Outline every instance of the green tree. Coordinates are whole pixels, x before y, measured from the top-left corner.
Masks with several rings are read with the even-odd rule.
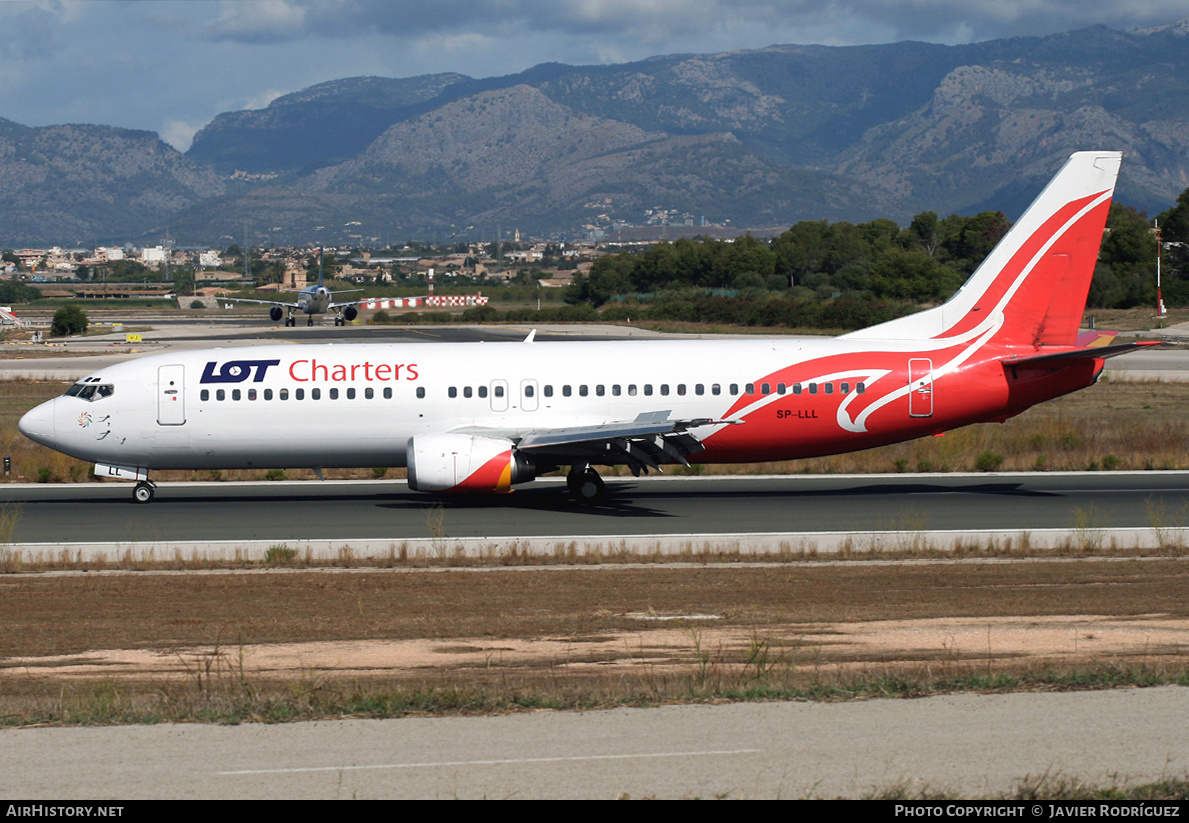
[[[174,285],[175,293],[180,294],[193,293],[196,285],[195,274],[193,270],[188,268],[178,268],[173,271]]]
[[[51,324],[51,333],[55,336],[66,336],[84,333],[88,325],[88,320],[86,315],[80,307],[73,305],[61,307],[54,315]]]
[[[25,303],[42,298],[41,292],[36,288],[17,281],[0,281],[0,303],[7,305],[17,303]]]
[[[1158,215],[1158,220],[1164,241],[1185,243],[1189,242],[1189,189],[1187,189],[1178,197],[1176,206]]]

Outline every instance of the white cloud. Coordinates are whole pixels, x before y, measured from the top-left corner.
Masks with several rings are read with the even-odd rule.
[[[251,97],[244,102],[243,108],[250,109],[262,109],[268,107],[274,100],[294,90],[292,89],[281,91],[273,89],[258,94]]]
[[[189,122],[176,119],[168,119],[159,133],[162,139],[180,152],[184,152],[189,149],[195,134],[206,123],[200,122]]]
[[[299,0],[220,0],[220,15],[206,25],[206,35],[213,39],[225,39],[251,43],[284,41],[311,34],[304,27],[310,4]]]

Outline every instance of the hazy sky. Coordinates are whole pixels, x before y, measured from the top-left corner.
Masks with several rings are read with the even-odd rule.
[[[509,74],[546,61],[581,64],[622,62],[658,54],[725,51],[788,43],[847,45],[913,40],[955,44],[1019,35],[1042,35],[1101,23],[1117,29],[1146,28],[1189,17],[1189,0],[993,0],[979,4],[964,0],[447,0],[412,2],[403,0],[0,0],[0,117],[31,126],[80,122],[153,130],[180,149],[187,149],[195,131],[221,111],[262,107],[278,96],[325,80],[364,75],[399,77],[449,71],[480,77]]]

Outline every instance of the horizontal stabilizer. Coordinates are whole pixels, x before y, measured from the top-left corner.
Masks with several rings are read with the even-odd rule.
[[[1042,368],[1077,359],[1103,359],[1147,348],[1166,345],[1159,341],[1145,341],[1090,347],[1051,354],[1003,360],[1004,365],[1014,368]]]

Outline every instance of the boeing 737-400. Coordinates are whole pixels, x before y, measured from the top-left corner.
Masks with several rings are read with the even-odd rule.
[[[22,417],[19,429],[36,442],[95,464],[98,476],[136,480],[134,499],[145,503],[153,498],[150,470],[197,469],[407,466],[409,487],[424,492],[507,492],[515,485],[568,466],[569,491],[580,500],[597,500],[605,486],[592,466],[627,465],[635,474],[673,464],[784,460],[853,451],[930,435],[977,422],[1002,421],[1036,404],[1094,384],[1108,357],[1146,345],[1138,343],[1079,348],[1076,338],[1122,156],[1117,151],[1075,153],[960,290],[944,305],[834,338],[552,342],[489,343],[327,344],[268,346],[159,354],[101,369]]]

